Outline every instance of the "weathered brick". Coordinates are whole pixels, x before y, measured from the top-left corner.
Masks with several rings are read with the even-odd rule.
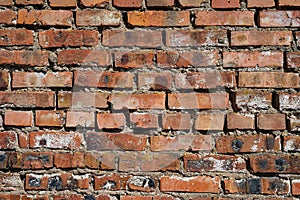
[[[114,134],[116,133],[103,133],[101,132],[97,133],[89,132],[85,134],[85,138],[87,145],[87,150],[131,150],[140,151],[145,150],[145,148],[147,144],[147,137],[144,135],[137,135],[122,133]]]
[[[181,7],[201,7],[201,5],[205,4],[203,3],[207,3],[210,1],[206,0],[179,0],[179,3]]]
[[[1,30],[0,31],[0,46],[22,46],[27,45],[25,46],[32,45],[33,45],[33,33],[31,30],[21,29],[3,29]]]
[[[141,8],[142,6],[142,1],[144,0],[130,0],[126,1],[120,0],[113,0],[113,4],[115,7],[126,8]]]
[[[195,25],[198,26],[254,26],[254,12],[250,11],[198,11],[196,12]]]
[[[229,107],[229,95],[226,93],[175,93],[171,94],[168,94],[168,107],[171,109],[225,109]]]
[[[290,31],[232,31],[231,34],[231,46],[290,46],[293,39],[292,32]]]
[[[201,73],[203,72],[181,73],[177,73],[175,76],[175,87],[179,89],[208,89],[220,87],[227,87],[231,88],[235,86],[236,86],[235,76],[235,72],[224,72],[215,71],[211,72],[207,72]]]
[[[275,151],[279,151],[281,146],[280,143],[280,137],[275,137],[271,135],[246,135],[244,134],[240,136],[221,136],[217,138],[216,143],[216,149],[218,153],[241,153],[258,152]]]
[[[85,10],[81,11],[77,11],[76,14],[76,25],[79,26],[119,26],[121,21],[121,13],[118,11],[98,10]]]
[[[18,5],[43,5],[44,4],[44,0],[17,0],[14,2]]]
[[[258,115],[257,124],[258,128],[264,130],[285,130],[286,128],[286,118],[285,114],[277,113],[273,114],[260,114]]]
[[[125,72],[102,72],[89,70],[87,71],[75,71],[74,74],[74,86],[87,87],[110,88],[124,88],[122,89],[128,88],[132,88],[134,82],[133,78],[133,74]]]
[[[163,46],[162,33],[161,31],[139,30],[121,31],[123,30],[104,30],[103,33],[102,38],[102,42],[104,46],[119,47],[142,47],[157,48]]]
[[[296,43],[299,48],[300,46],[300,32],[298,31],[299,32],[295,32],[296,40],[297,43]]]
[[[12,6],[12,0],[0,0],[0,5],[3,6]]]
[[[292,183],[292,194],[295,195],[300,195],[300,181],[297,179],[293,180],[292,179],[291,185]]]
[[[300,53],[298,52],[287,52],[287,68],[300,68]],[[300,46],[299,44],[298,46]]]
[[[289,123],[289,130],[294,131],[300,131],[300,115],[298,114],[299,115],[294,115],[290,116]]]
[[[15,11],[9,10],[1,10],[0,13],[0,24],[12,25],[15,24],[15,20],[17,19],[17,13]]]
[[[175,113],[171,114],[164,114],[162,118],[162,123],[164,131],[165,130],[189,130],[190,128],[190,124],[191,118],[190,114],[186,113]]]
[[[262,8],[275,7],[275,3],[274,0],[263,0],[265,1],[257,0],[247,0],[247,7],[250,8]]]
[[[208,176],[204,176],[186,177],[174,177],[165,176],[160,179],[160,190],[164,192],[189,192],[210,193],[220,193],[220,177],[217,176],[213,178]]]
[[[71,47],[92,46],[96,46],[98,43],[98,32],[93,30],[46,30],[48,31],[43,31],[39,32],[39,43],[43,48],[62,47]]]
[[[72,87],[72,83],[73,73],[71,72],[47,72],[46,74],[42,73],[34,72],[13,72],[12,75],[12,87],[15,88],[19,88],[40,87]]]
[[[260,20],[259,21],[259,25],[262,27],[299,27],[300,25],[300,24],[297,19],[300,17],[300,11],[283,11],[273,10],[271,11],[261,11],[259,12],[259,16]]]
[[[270,109],[272,106],[272,93],[271,93],[267,91],[262,91],[243,89],[245,90],[240,90],[236,92],[235,97],[235,105],[238,109],[247,110],[252,110],[250,111],[257,109],[259,110],[264,109]]]
[[[185,154],[184,157],[184,166],[187,171],[194,172],[209,172],[207,171],[216,172],[241,172],[246,171],[246,163],[244,159],[238,156],[234,156],[224,155],[225,156],[217,155],[210,155],[190,154]]]
[[[227,128],[230,129],[254,129],[255,127],[255,119],[254,115],[243,115],[236,113],[228,113],[227,116]]]
[[[15,152],[10,156],[12,168],[19,169],[48,169],[53,167],[53,154],[50,152],[25,152],[23,153],[19,152]]]
[[[8,126],[30,126],[32,125],[32,121],[33,115],[31,111],[7,111],[6,110],[4,119],[4,124]]]
[[[18,132],[19,147],[22,148],[29,148],[29,135],[27,133],[21,132],[19,134]]]
[[[6,71],[0,71],[0,88],[7,88],[9,86],[10,76],[8,72]]]
[[[11,107],[43,107],[41,108],[48,107],[54,107],[55,105],[54,97],[55,93],[53,92],[34,92],[30,91],[20,92],[16,92],[0,91],[0,104],[10,104]]]
[[[154,114],[147,113],[143,113],[133,112],[135,113],[130,113],[130,119],[131,127],[140,129],[138,128],[148,129],[157,128],[159,127],[158,122],[158,116]]]
[[[97,153],[86,153],[85,156],[85,163],[86,167],[94,169],[99,169],[110,170],[115,169],[115,157],[116,157],[112,152],[106,153],[108,152],[99,153],[99,152]]]
[[[75,183],[76,187],[80,189],[89,189],[90,182],[90,178],[89,175],[74,175],[73,174],[72,179]]]
[[[7,132],[0,132],[0,149],[14,149],[18,146],[18,142],[16,133],[9,131],[5,131]]]
[[[60,127],[64,125],[64,111],[56,110],[57,111],[45,110],[36,110],[35,115],[35,122],[37,126],[56,126]]]
[[[172,85],[173,79],[172,73],[166,72],[157,73],[155,72],[151,72],[147,73],[139,73],[138,76],[138,89],[141,90],[170,90]]]
[[[75,50],[72,49],[68,50],[63,50],[58,52],[58,64],[72,65],[81,64],[79,65],[98,66],[108,66],[112,64],[111,57],[111,53],[105,50]]]
[[[173,7],[174,5],[174,0],[146,0],[146,3],[147,7]]]
[[[143,52],[145,51],[141,52],[116,52],[114,53],[115,57],[115,66],[119,68],[123,68],[127,69],[134,68],[145,68],[143,67],[149,68],[153,68],[154,66],[154,61],[153,63],[154,57],[155,55],[153,51],[149,51]]]
[[[212,113],[210,114],[199,114],[195,122],[195,129],[198,130],[223,130],[225,118],[225,114],[219,113]]]
[[[58,0],[49,0],[50,6],[53,7],[60,7],[64,8],[71,7],[73,8],[77,6],[77,1],[75,0],[66,0],[62,1]]]
[[[190,23],[190,15],[189,11],[146,11],[142,12],[136,11],[132,11],[127,13],[128,20],[128,24],[132,26],[147,27],[147,26],[162,27],[179,27],[188,26]],[[162,3],[160,0],[160,4]]]
[[[229,0],[231,1],[223,0],[212,0],[212,2],[211,3],[213,8],[239,8],[240,6],[240,1],[238,0]]]
[[[0,50],[0,64],[14,64],[21,65],[40,66],[47,66],[48,64],[48,59],[49,55],[48,52],[44,51],[36,50],[32,51],[28,50],[17,50],[13,51],[5,50]]]
[[[22,185],[23,185],[21,180],[20,175],[11,173],[0,173],[0,187],[1,191],[15,191],[22,190]]]
[[[113,173],[115,174],[107,174],[99,176],[94,176],[95,183],[94,188],[96,190],[114,190],[118,191],[119,190],[125,190],[126,188],[127,181],[129,180],[130,176],[128,175],[121,175],[117,174]],[[114,185],[109,185],[108,183],[112,183]]]
[[[259,88],[298,88],[299,86],[299,75],[295,73],[274,72],[239,72],[239,84],[238,82],[239,87],[243,87],[250,88],[248,87]]]
[[[123,113],[98,113],[97,116],[97,124],[99,129],[124,129],[125,123],[125,117]]]
[[[282,110],[298,110],[296,109],[300,107],[300,93],[290,93],[280,92],[278,93],[279,103],[279,109]]]
[[[281,67],[279,68],[283,67],[284,62],[283,58],[284,58],[283,52],[267,51],[263,51],[265,52],[223,52],[223,66],[227,68],[239,68],[245,67],[249,68],[260,67]]]
[[[33,174],[26,174],[25,188],[28,190],[43,190],[47,189],[48,185],[48,178],[50,177],[46,176]]]
[[[181,135],[173,137],[159,136],[152,136],[150,141],[151,147],[151,151],[175,151],[184,150],[189,151],[187,150],[200,151],[208,151],[212,150],[213,147],[212,142],[212,136],[210,135]]]
[[[288,180],[281,179],[277,177],[270,177],[272,178],[266,177],[262,177],[264,178],[261,178],[262,187],[261,189],[263,194],[276,194],[280,195],[287,194],[290,192],[290,184]]]
[[[113,109],[119,110],[124,109],[136,110],[137,109],[165,109],[165,101],[166,95],[163,93],[159,93],[139,94],[135,94],[119,93],[116,93],[112,94],[109,101],[113,104]]]
[[[85,6],[86,7],[93,7],[91,8],[98,7],[104,7],[108,5],[110,1],[111,0],[80,0],[81,5]]]
[[[300,6],[300,2],[297,0],[278,0],[278,5],[281,6],[290,6],[291,7],[296,6]]]
[[[31,132],[30,135],[30,147],[33,148],[40,148],[61,149],[79,149],[83,140],[81,134],[72,132],[64,132],[58,131],[60,132],[50,131],[41,131],[39,132]]]
[[[57,168],[76,168],[80,167],[81,168],[85,167],[84,158],[84,154],[82,153],[76,152],[78,153],[58,153],[54,155],[54,166]]]
[[[18,17],[17,24],[24,25],[28,25],[49,26],[65,26],[69,27],[72,25],[73,15],[72,11],[66,10],[33,10],[29,11],[26,9],[22,9],[18,11]]]
[[[166,31],[166,45],[172,47],[181,47],[202,46],[228,46],[228,42],[227,33],[225,30],[217,30],[213,31],[205,30],[169,30],[171,31]]]
[[[77,126],[84,127],[95,127],[95,121],[94,112],[83,112],[69,111],[67,112],[66,121],[66,127],[79,127]]]

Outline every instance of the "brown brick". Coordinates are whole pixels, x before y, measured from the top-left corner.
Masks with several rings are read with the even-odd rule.
[[[221,136],[217,138],[216,143],[216,149],[218,153],[243,153],[258,152],[275,151],[279,151],[281,146],[280,142],[280,137],[275,137],[271,135],[248,135],[242,134],[244,135],[236,136]]]
[[[165,176],[160,179],[160,190],[164,192],[187,192],[208,193],[220,193],[220,177],[217,176],[213,178],[208,176],[204,176],[186,177],[179,177],[171,176],[173,177]]]
[[[267,91],[263,91],[255,90],[243,89],[245,90],[240,90],[236,92],[235,99],[235,106],[239,109],[247,110],[251,110],[260,109],[258,110],[264,109],[268,109],[272,107],[272,93]]]
[[[0,0],[0,5],[3,6],[11,6],[12,4],[12,0]]]
[[[1,30],[0,31],[0,46],[22,46],[27,45],[25,46],[32,45],[33,45],[33,33],[31,30],[21,29],[3,29]]]
[[[113,6],[123,8],[141,8],[142,6],[142,1],[144,0],[130,0],[126,1],[122,0],[113,0]]]
[[[173,94],[168,94],[168,107],[171,109],[225,109],[229,107],[229,98],[228,94],[222,93],[175,93]]]
[[[91,8],[98,7],[104,7],[108,5],[110,1],[111,0],[80,0],[81,5],[85,6],[86,7],[93,7]]]
[[[104,46],[117,47],[142,47],[157,48],[163,46],[162,33],[161,31],[139,30],[121,31],[123,30],[105,30],[104,32],[103,30],[102,41]]]
[[[190,23],[190,15],[189,11],[146,11],[142,12],[136,11],[132,11],[127,13],[128,20],[128,24],[132,26],[136,26],[145,27],[149,26],[160,27],[177,27],[188,26]],[[162,3],[161,0],[160,3]]]
[[[10,156],[12,168],[19,169],[48,169],[53,167],[53,154],[50,152],[25,152],[23,153],[19,152],[15,152]]]
[[[283,57],[283,52],[267,51],[263,51],[265,52],[223,52],[223,66],[227,68],[239,68],[245,67],[249,68],[260,67],[278,67],[282,68],[284,63]]]
[[[34,72],[13,72],[12,75],[12,87],[15,88],[19,88],[40,87],[72,87],[72,83],[73,73],[71,72],[47,72],[46,74],[42,73]]]
[[[300,182],[297,178],[296,180],[292,180],[291,185],[292,183],[292,194],[295,195],[300,195]]]
[[[202,4],[210,2],[207,0],[179,0],[179,3],[181,7],[201,7]]]
[[[177,151],[182,150],[189,151],[187,150],[200,151],[208,151],[212,150],[213,147],[212,142],[212,136],[210,135],[181,135],[173,137],[159,136],[152,136],[150,141],[151,147],[151,151]]]
[[[115,57],[115,66],[119,68],[123,68],[127,69],[134,68],[145,68],[143,67],[149,68],[153,68],[154,66],[154,61],[153,63],[154,57],[155,55],[153,51],[147,51],[145,52],[116,52],[114,53]]]
[[[300,11],[283,11],[273,10],[271,11],[261,11],[259,12],[259,16],[260,18],[259,23],[261,27],[299,27],[300,23],[296,20],[300,17]]]
[[[72,47],[91,46],[96,46],[98,43],[98,33],[97,31],[89,30],[46,30],[48,31],[43,31],[39,32],[39,43],[43,48],[62,47]]]
[[[123,113],[98,113],[97,116],[97,124],[99,129],[123,129],[125,125],[125,117]]]
[[[241,115],[237,113],[228,113],[227,116],[227,128],[230,129],[254,129],[255,127],[255,123],[254,125],[255,119],[254,115]]]
[[[145,113],[141,113],[135,112],[134,113],[130,113],[130,117],[131,127],[134,128],[143,128],[148,129],[153,128],[157,128],[159,127],[158,122],[158,116],[154,114]]]
[[[190,114],[186,113],[175,113],[173,114],[164,114],[162,118],[163,129],[166,130],[189,130],[190,128],[190,124],[191,118]]]
[[[240,0],[229,0],[231,1],[225,0],[212,0],[212,7],[215,8],[239,8],[240,6]]]
[[[297,0],[278,0],[278,5],[281,6],[290,6],[291,7],[296,6],[300,6],[300,2]]]
[[[46,110],[36,110],[35,114],[36,120],[35,122],[37,126],[51,126],[62,127],[64,124],[64,111],[60,111],[58,110],[54,111]]]
[[[32,120],[33,116],[31,111],[6,111],[5,113],[5,117],[4,124],[8,126],[31,126],[32,124]]]
[[[275,3],[274,0],[265,0],[263,1],[259,0],[248,0],[247,3],[247,7],[250,8],[262,8],[275,7]]]
[[[44,0],[17,0],[14,2],[18,5],[43,5],[44,4]]]
[[[9,85],[9,83],[10,79],[9,81],[10,76],[8,72],[6,71],[0,71],[0,88],[7,88]]]
[[[14,22],[17,18],[17,13],[15,11],[9,10],[1,10],[0,13],[0,24],[3,24],[12,25],[16,23]]]
[[[152,72],[148,72],[150,73],[139,73],[138,76],[138,89],[141,90],[170,90],[173,81],[173,77],[171,73],[167,72],[158,73]]]
[[[66,10],[33,10],[29,11],[26,9],[22,9],[18,11],[18,17],[17,24],[24,25],[29,25],[50,26],[65,26],[70,27],[72,24],[73,15],[72,11]]]
[[[147,7],[173,7],[174,5],[174,0],[146,0],[146,3]]]
[[[254,26],[254,12],[250,11],[197,11],[196,14],[195,25],[198,26]]]
[[[287,52],[287,68],[300,68],[300,53],[298,52]],[[298,41],[300,41],[299,39]],[[298,46],[300,46],[299,44]]]
[[[166,31],[166,45],[172,47],[183,47],[202,46],[228,46],[227,32],[224,30],[217,30],[213,31],[205,30],[169,30],[171,31]]]
[[[5,131],[7,132],[0,132],[0,149],[14,149],[18,146],[18,142],[16,133],[9,131]],[[1,189],[1,185],[0,187]]]
[[[102,153],[96,152],[98,153],[86,153],[85,156],[85,163],[88,168],[96,169],[100,169],[109,170],[115,169],[115,160],[116,156],[111,152],[100,152]]]
[[[232,31],[231,34],[231,46],[290,46],[293,39],[292,32],[290,31]]]
[[[259,114],[258,116],[257,125],[259,129],[266,130],[282,130],[286,129],[286,118],[285,114],[277,113],[275,114]]]
[[[280,179],[277,177],[270,177],[272,178],[267,177],[263,177],[262,179],[261,177],[261,193],[266,194],[276,194],[281,195],[288,194],[290,191],[290,184],[289,180]]]
[[[239,87],[244,87],[263,88],[295,88],[299,87],[299,75],[295,73],[274,72],[239,72],[239,84],[238,82]]]
[[[67,112],[66,123],[66,127],[78,127],[76,126],[85,127],[95,127],[95,125],[94,112],[83,112],[69,111]]]
[[[76,14],[76,25],[79,26],[119,26],[121,21],[121,13],[117,11],[99,10],[85,10],[81,11],[77,11]]]
[[[73,8],[77,6],[77,1],[75,0],[63,0],[65,1],[57,0],[50,0],[50,6],[53,7],[60,7],[64,8],[71,7]]]
[[[81,134],[72,132],[65,132],[45,131],[41,131],[39,132],[31,132],[30,135],[30,147],[33,148],[39,148],[60,149],[73,149],[71,150],[79,149],[83,140]]]
[[[225,115],[221,113],[216,113],[218,114],[199,114],[195,122],[195,129],[198,130],[223,130],[225,118]]]
[[[44,51],[37,50],[33,51],[28,50],[17,50],[13,51],[5,50],[0,50],[0,64],[14,64],[21,65],[40,66],[47,66],[48,64],[48,56],[49,58],[48,52]]]

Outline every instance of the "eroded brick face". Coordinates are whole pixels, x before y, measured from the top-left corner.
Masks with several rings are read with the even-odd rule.
[[[231,200],[287,200],[298,199],[300,195],[300,77],[300,0],[0,0],[0,190],[0,200]]]

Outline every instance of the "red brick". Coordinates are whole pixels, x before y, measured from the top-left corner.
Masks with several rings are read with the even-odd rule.
[[[84,158],[84,154],[82,153],[76,152],[78,153],[59,153],[54,155],[54,166],[57,168],[76,168],[80,167],[81,168],[85,167]]]
[[[142,47],[155,48],[163,46],[162,33],[161,31],[139,30],[121,31],[123,30],[105,30],[104,32],[103,30],[102,41],[104,46],[117,47]]]
[[[229,0],[231,1],[225,0],[212,0],[212,8],[239,8],[240,6],[240,0]]]
[[[15,4],[16,3],[18,5],[43,5],[44,4],[44,0],[16,0]]]
[[[287,52],[287,68],[300,68],[300,53],[298,52]],[[300,44],[299,42],[298,46],[300,46],[299,44]]]
[[[110,1],[111,0],[80,0],[81,5],[85,6],[86,7],[93,7],[91,8],[98,7],[104,7],[108,5]]]
[[[258,116],[257,125],[259,129],[266,130],[282,130],[286,129],[286,118],[285,114],[282,114],[278,113],[276,114],[259,114]]]
[[[262,179],[261,177],[261,193],[266,194],[271,194],[275,195],[276,194],[281,195],[288,194],[290,191],[290,184],[289,180],[284,180],[280,179],[277,177],[270,177],[272,178],[267,177],[263,177]]]
[[[173,68],[186,67],[184,68],[193,67],[205,67],[209,66],[213,67],[217,65],[219,61],[220,57],[219,53],[216,51],[207,51],[191,50],[189,51],[185,51],[181,52],[171,51],[163,52],[161,51],[157,52],[157,62],[159,67],[166,68]]]
[[[240,90],[236,92],[235,99],[235,106],[239,109],[247,110],[251,110],[260,109],[258,110],[264,109],[268,109],[272,107],[272,93],[267,91],[252,90],[244,89],[245,90]]]
[[[75,71],[74,74],[74,86],[87,87],[110,88],[132,88],[134,80],[133,79],[133,74],[125,72],[109,72],[95,71],[90,70],[86,71]]]
[[[74,175],[73,174],[72,179],[75,183],[76,187],[80,189],[89,189],[89,185],[90,179],[88,175]]]
[[[69,111],[67,112],[66,123],[66,127],[78,127],[76,126],[85,127],[95,127],[95,121],[94,112],[83,112]]]
[[[126,1],[122,0],[113,0],[113,6],[123,8],[141,8],[142,6],[142,0],[130,0]]]
[[[231,46],[290,46],[293,39],[292,32],[290,31],[232,31],[231,34]]]
[[[221,136],[217,138],[216,143],[216,151],[219,153],[244,153],[257,152],[276,151],[280,151],[281,146],[280,142],[280,137],[275,137],[271,135],[248,135],[242,134],[244,135],[236,136]]]
[[[195,25],[198,26],[254,26],[254,12],[250,11],[197,11],[196,14]]]
[[[0,50],[0,64],[14,64],[21,65],[40,66],[47,66],[48,64],[48,52],[44,51],[37,50],[33,51],[28,50],[18,50],[12,51],[4,50]]]
[[[39,32],[39,43],[43,48],[62,47],[71,47],[92,46],[96,46],[98,43],[98,32],[93,30],[49,30],[45,31]]]
[[[0,104],[10,104],[12,108],[13,107],[43,107],[41,108],[48,107],[54,107],[55,105],[54,97],[55,93],[53,92],[34,92],[30,91],[20,92],[16,92],[0,91]]]
[[[17,19],[17,13],[15,11],[9,10],[1,10],[0,13],[0,24],[4,24],[11,25],[15,24],[15,20]]]
[[[7,88],[9,85],[10,80],[9,79],[10,76],[8,72],[6,71],[0,71],[0,88]]]
[[[126,172],[138,171],[143,172],[165,171],[167,170],[172,171],[178,171],[180,167],[180,163],[178,159],[182,156],[181,155],[177,153],[163,153],[161,152],[157,154],[158,153],[146,153],[132,152],[128,152],[119,155],[119,171]]]
[[[128,150],[141,151],[145,150],[145,148],[147,144],[147,137],[143,135],[138,135],[122,133],[103,133],[99,132],[99,133],[88,132],[87,134],[86,132],[85,139],[87,144],[87,150],[99,150],[97,151],[106,150]]]
[[[181,135],[173,137],[157,136],[152,136],[150,141],[151,147],[151,151],[177,151],[182,150],[189,151],[187,150],[198,151],[208,151],[212,150],[213,147],[212,142],[212,136],[210,135]]]
[[[179,177],[171,176],[173,177],[165,176],[160,179],[160,190],[163,192],[187,192],[208,193],[220,193],[220,177],[217,176],[213,178],[208,176],[204,176],[186,177]]]
[[[71,72],[47,72],[46,74],[42,73],[34,72],[13,72],[12,75],[12,87],[15,88],[19,88],[40,87],[72,87],[72,83],[73,73]]]
[[[108,66],[112,64],[111,57],[111,53],[105,50],[75,50],[71,49],[73,50],[63,50],[58,52],[58,64],[61,65],[61,64],[70,65],[78,64],[83,65],[81,64],[92,66],[96,65],[97,66]]]
[[[48,188],[48,181],[49,177],[47,176],[32,174],[26,174],[25,187],[26,190],[44,190]]]
[[[19,144],[20,148],[29,148],[29,134],[23,132],[19,132],[18,135]]]
[[[116,156],[111,152],[105,152],[99,153],[86,153],[85,156],[85,163],[88,168],[96,169],[100,169],[109,170],[115,169],[115,162]]]
[[[202,4],[210,2],[207,0],[179,0],[179,3],[181,7],[201,7]]]
[[[235,72],[223,72],[215,71],[213,72],[207,72],[201,73],[203,72],[182,73],[177,73],[175,77],[175,84],[176,88],[181,89],[208,89],[220,87],[227,87],[231,88],[235,86],[236,86],[235,76]]]
[[[224,125],[225,115],[221,113],[217,113],[215,114],[199,114],[195,122],[195,129],[198,130],[223,130]]]
[[[15,152],[10,156],[12,168],[19,169],[48,169],[53,167],[53,154],[50,152],[29,152],[23,153],[19,152]]]
[[[107,101],[109,96],[107,93],[101,92],[59,92],[57,97],[58,101],[58,107],[61,108],[70,108],[72,107],[78,109],[84,109],[93,107],[98,108],[107,108],[108,106],[108,101]]]
[[[8,131],[6,132],[0,132],[0,149],[14,149],[18,146],[18,142],[16,133]],[[1,189],[1,185],[0,187]]]
[[[227,128],[230,129],[254,129],[255,127],[255,123],[254,125],[255,119],[254,115],[243,115],[236,113],[228,113],[227,116]]]
[[[299,87],[299,75],[295,73],[274,72],[239,72],[239,84],[238,82],[239,87],[244,87],[263,88],[295,88]]]
[[[171,109],[225,109],[229,107],[229,98],[228,94],[222,93],[175,93],[173,94],[168,94],[168,107]]]
[[[190,128],[190,124],[191,118],[190,114],[186,113],[175,113],[173,114],[164,114],[162,118],[163,129],[166,130],[189,130]]]
[[[174,5],[174,0],[146,0],[146,3],[147,7],[173,7]]]
[[[79,26],[119,26],[121,22],[121,13],[118,11],[98,10],[85,10],[81,11],[77,11],[76,14],[76,25]]]
[[[291,185],[292,183],[292,194],[295,195],[300,195],[300,182],[297,178],[296,180],[292,180]]]
[[[259,21],[259,25],[262,27],[299,27],[300,25],[300,24],[297,20],[300,16],[300,11],[278,11],[273,10],[271,11],[260,11],[259,14],[260,19]]]
[[[123,129],[125,125],[125,118],[124,114],[120,113],[98,113],[97,116],[97,124],[99,129]]]
[[[224,30],[216,30],[212,31],[206,30],[173,30],[169,31],[166,31],[166,45],[172,47],[184,47],[203,46],[228,46],[227,32]]]
[[[223,181],[224,185],[225,193],[227,194],[242,193],[246,193],[247,187],[246,188],[247,180],[245,179],[240,179],[228,178],[230,179],[226,179]]]
[[[147,129],[152,128],[157,128],[159,127],[158,122],[158,116],[154,114],[144,113],[140,113],[136,112],[134,113],[130,113],[130,117],[131,127],[136,128],[143,128]]]
[[[149,73],[139,73],[138,76],[138,89],[141,90],[170,90],[173,80],[172,74],[168,72],[159,73],[151,72]]]
[[[12,6],[12,0],[0,0],[0,5],[3,6]]]
[[[23,185],[21,180],[20,175],[11,173],[0,173],[0,187],[1,191],[18,191],[22,190],[22,185]]]
[[[63,7],[61,8],[68,7],[76,7],[77,5],[77,1],[75,0],[67,0],[63,1],[59,0],[50,0],[50,6],[53,7]]]
[[[32,124],[32,120],[33,116],[31,111],[6,111],[5,114],[5,119],[4,124],[8,126],[31,126]]]
[[[30,135],[30,147],[33,148],[40,148],[61,149],[79,149],[81,146],[82,141],[82,137],[79,133],[69,132],[65,132],[45,131],[41,131],[39,132],[31,132]]]
[[[33,33],[31,30],[21,29],[3,29],[1,30],[0,31],[0,46],[22,46],[27,45],[25,46],[32,45],[33,45]]]
[[[120,110],[125,108],[126,109],[134,110],[139,109],[165,109],[165,100],[166,96],[164,93],[160,93],[140,94],[133,94],[119,93],[116,93],[112,94],[109,101],[113,104],[113,109]]]
[[[297,0],[279,0],[278,3],[279,6],[292,6],[290,7],[296,6],[300,6],[300,2]]]
[[[127,182],[130,177],[131,176],[126,175],[112,174],[107,174],[99,176],[94,176],[95,183],[94,185],[94,189],[97,190],[126,190],[126,186]],[[113,186],[109,186],[109,184],[108,183],[112,182],[116,184]]]
[[[36,117],[36,121],[35,121],[37,126],[55,126],[62,127],[64,124],[64,111],[60,111],[58,110],[54,111],[44,110],[36,110],[35,117]]]
[[[259,0],[248,0],[247,3],[247,7],[250,8],[262,8],[275,7],[275,3],[274,0],[265,0],[263,1]]]
[[[279,68],[283,67],[284,62],[283,57],[283,52],[267,51],[263,51],[265,52],[223,52],[223,66],[227,68],[234,68],[245,67],[249,68],[260,67],[281,67]]]
[[[299,173],[299,168],[300,158],[298,155],[278,154],[262,154],[260,155],[251,155],[250,158],[250,163],[251,169],[253,173],[280,173],[295,174]]]
[[[217,155],[211,155],[189,154],[185,154],[184,157],[184,164],[185,170],[192,172],[209,172],[207,171],[214,172],[241,172],[246,171],[246,163],[244,159],[242,157],[238,156],[234,156],[224,155],[225,156]]]
[[[188,26],[190,23],[190,15],[189,11],[146,11],[142,12],[136,11],[132,11],[127,13],[128,20],[128,24],[132,26],[147,27],[147,26],[160,27],[179,27]],[[161,6],[162,4],[161,0],[160,1]]]
[[[24,25],[28,25],[49,26],[65,26],[70,27],[72,24],[73,15],[72,11],[66,10],[33,10],[29,11],[25,9],[22,9],[18,11],[18,17],[17,24]]]
[[[290,93],[280,92],[278,93],[279,101],[279,109],[282,110],[298,110],[296,109],[300,107],[300,93]]]
[[[300,137],[296,135],[291,135],[287,136],[284,136],[283,141],[283,147],[284,151],[289,151],[296,152],[300,151]]]
[[[154,66],[154,61],[153,63],[154,57],[155,55],[153,51],[148,51],[146,52],[116,52],[114,53],[115,57],[115,66],[118,68],[123,68],[127,69],[134,68],[145,68],[143,67],[149,68],[153,68]]]

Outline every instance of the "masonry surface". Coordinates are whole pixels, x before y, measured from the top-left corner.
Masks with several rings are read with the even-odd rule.
[[[300,189],[300,0],[47,0],[0,0],[0,200],[234,200],[281,200],[300,199]]]

